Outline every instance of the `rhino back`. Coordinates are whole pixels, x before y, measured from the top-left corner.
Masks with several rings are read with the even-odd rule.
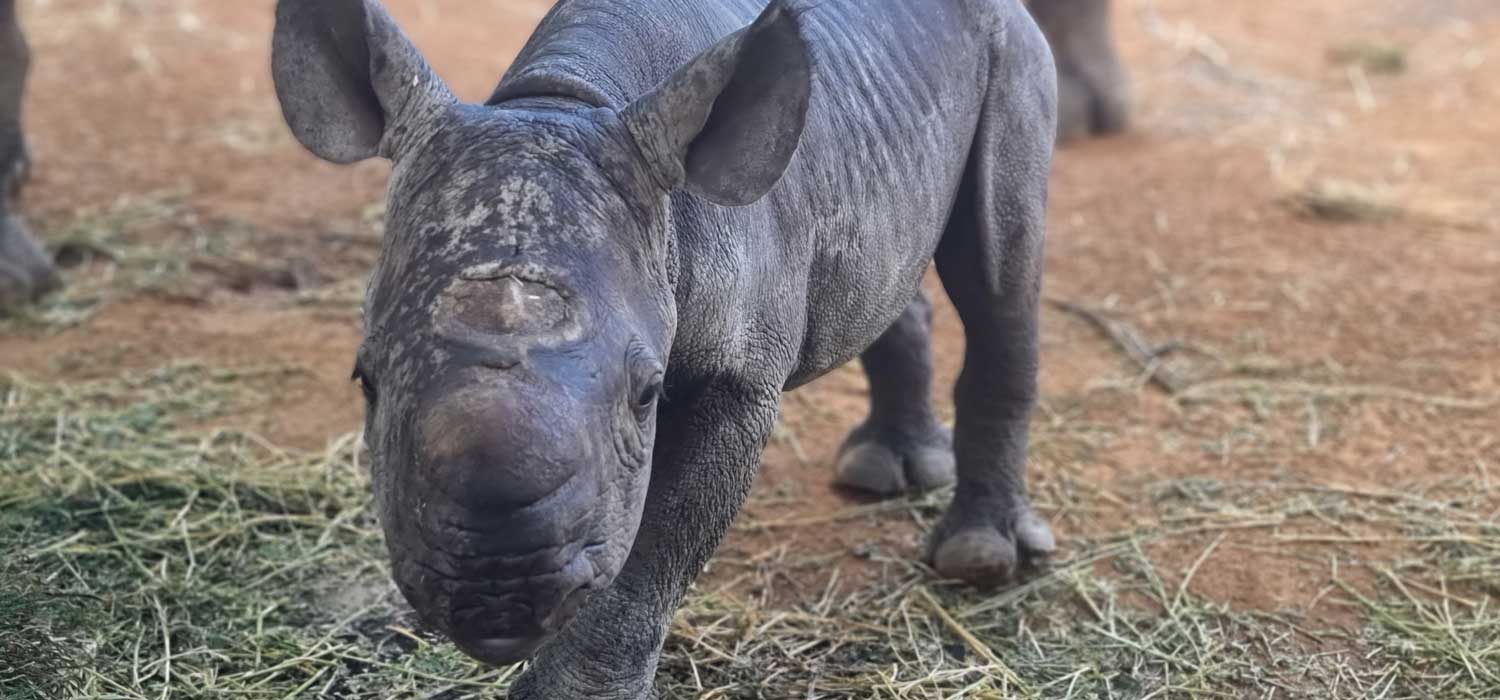
[[[1013,0],[797,0],[793,3],[813,59],[815,81],[805,131],[787,173],[767,197],[749,207],[719,208],[682,191],[673,196],[679,275],[677,294],[680,332],[674,356],[764,356],[793,358],[785,386],[799,385],[852,358],[877,338],[909,303],[941,234],[961,180],[985,92],[993,33],[1012,13]],[[563,0],[543,21],[497,89],[491,102],[527,96],[568,96],[599,106],[622,108],[720,38],[748,24],[765,7],[765,0]]]

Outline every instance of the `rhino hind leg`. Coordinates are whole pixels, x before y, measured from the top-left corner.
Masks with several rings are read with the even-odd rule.
[[[29,63],[29,51],[17,21],[14,0],[0,0],[0,313],[24,304],[60,287],[60,281],[52,262],[40,245],[32,238],[18,212],[19,195],[29,173],[29,156],[21,126],[21,109]]]
[[[835,482],[841,486],[885,497],[909,491],[928,491],[954,482],[954,462],[949,433],[938,421],[931,404],[932,356],[930,345],[931,304],[921,291],[901,316],[860,358],[870,386],[871,405],[868,419],[849,434],[838,453]]]
[[[1029,8],[1052,48],[1058,75],[1058,142],[1067,142],[1090,136],[1120,132],[1128,128],[1130,103],[1128,80],[1116,47],[1111,28],[1109,0],[1031,0]]]

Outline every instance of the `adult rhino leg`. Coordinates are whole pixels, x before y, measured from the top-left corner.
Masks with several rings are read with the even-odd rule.
[[[949,433],[939,424],[931,404],[932,362],[930,339],[932,307],[924,292],[920,292],[900,317],[860,358],[869,382],[871,403],[869,417],[849,434],[839,451],[835,483],[886,497],[910,490],[928,490],[954,483],[954,461]]]
[[[930,556],[935,569],[942,575],[985,586],[1010,582],[1018,565],[1050,554],[1056,548],[1051,531],[1030,505],[1024,481],[1030,415],[1037,397],[1039,305],[1048,181],[1055,129],[1051,61],[1041,35],[1030,22],[1013,22],[991,59],[993,76],[958,202],[935,256],[940,277],[962,320],[966,341],[964,364],[955,387],[956,422],[953,436],[958,475],[952,502],[932,536]]]
[[[1129,119],[1128,79],[1118,54],[1111,29],[1110,0],[1030,0],[1029,9],[1048,40],[1057,66],[1059,112],[1058,141],[1067,141],[1092,135],[1119,132],[1127,128]]]
[[[22,104],[30,63],[30,51],[18,21],[15,0],[0,0],[0,164],[4,165],[2,174],[7,180],[7,184],[18,186],[25,177],[29,163],[21,127]]]
[[[29,156],[21,126],[21,109],[29,63],[29,51],[17,21],[15,0],[0,0],[0,313],[30,301],[58,287],[59,279],[50,259],[28,232],[18,212],[19,194],[29,172]]]
[[[757,386],[733,379],[693,391],[685,387],[668,388],[669,402],[662,404],[648,494],[638,534],[627,563],[613,583],[585,603],[578,616],[553,640],[539,650],[510,692],[511,700],[648,700],[655,697],[654,680],[661,649],[677,606],[722,539],[749,492],[779,408],[780,385]]]

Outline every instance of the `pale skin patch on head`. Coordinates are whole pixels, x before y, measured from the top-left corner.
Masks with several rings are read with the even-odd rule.
[[[466,256],[480,250],[480,241],[478,235],[487,230],[489,223],[496,213],[496,208],[486,201],[474,202],[467,213],[458,216],[453,219],[451,229],[454,233],[439,252],[442,256],[451,258]],[[497,239],[493,242],[502,246],[513,248],[519,246],[519,239],[513,230],[500,230],[495,232]]]
[[[488,191],[489,195],[481,199],[468,194],[450,202],[447,229],[452,235],[439,252],[445,257],[465,256],[487,247],[509,248],[518,253],[531,241],[544,241],[561,236],[552,194],[534,179],[520,175],[510,175],[496,185],[470,189],[457,182],[452,190],[463,192]],[[602,232],[588,232],[588,240],[602,238]]]
[[[548,234],[558,226],[551,193],[531,178],[511,175],[501,182],[497,191],[497,201],[495,209],[501,224],[506,230],[523,231]]]

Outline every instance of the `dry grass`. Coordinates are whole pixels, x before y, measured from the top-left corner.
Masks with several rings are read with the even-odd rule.
[[[0,552],[12,565],[4,591],[13,607],[55,607],[63,600],[75,602],[72,614],[34,620],[17,645],[0,645],[7,652],[39,647],[85,661],[80,672],[63,662],[38,666],[53,673],[6,679],[0,696],[55,698],[64,687],[78,697],[287,696],[384,697],[384,688],[471,684],[500,674],[479,670],[446,646],[434,646],[391,631],[404,623],[386,586],[380,535],[370,518],[353,435],[319,455],[293,455],[251,436],[229,432],[184,433],[173,426],[207,417],[247,392],[256,375],[176,365],[145,376],[75,387],[9,384],[0,423]]]
[[[202,304],[216,294],[272,291],[285,297],[284,303],[318,308],[344,318],[358,313],[366,274],[380,245],[375,225],[364,221],[357,232],[302,231],[285,233],[263,230],[237,220],[210,219],[187,204],[183,192],[169,190],[121,198],[111,203],[69,214],[69,220],[49,225],[45,242],[63,271],[66,287],[13,316],[0,318],[0,332],[34,330],[61,331],[87,322],[110,304],[144,295],[187,305]]]
[[[1328,60],[1334,65],[1343,67],[1356,66],[1369,73],[1390,75],[1404,72],[1407,68],[1406,52],[1401,48],[1382,41],[1352,41],[1332,48],[1328,52]]]
[[[110,302],[136,293],[151,292],[169,295],[180,292],[189,272],[188,257],[175,247],[147,241],[140,233],[163,227],[184,217],[180,193],[164,192],[137,198],[123,197],[110,205],[72,215],[71,221],[54,226],[47,236],[47,245],[64,271],[66,282],[64,289],[23,310],[16,317],[0,319],[0,332],[21,328],[41,328],[57,331],[84,323]]]
[[[1289,196],[1288,201],[1300,211],[1312,217],[1338,222],[1377,221],[1399,217],[1403,213],[1401,207],[1390,193],[1384,190],[1348,181],[1332,179],[1315,179],[1307,184],[1303,189]]]
[[[1079,538],[1050,570],[999,594],[981,594],[935,582],[919,563],[873,553],[884,575],[851,593],[840,594],[835,571],[824,594],[791,606],[771,607],[731,590],[697,592],[685,603],[666,649],[660,680],[666,698],[794,698],[1497,697],[1500,688],[1500,623],[1492,601],[1500,575],[1500,532],[1482,497],[1412,490],[1391,493],[1198,480],[1154,484],[1159,517],[1113,537]],[[496,697],[516,670],[483,669],[419,629],[391,590],[353,435],[320,454],[295,454],[233,431],[196,432],[182,427],[254,399],[257,371],[231,372],[183,364],[144,375],[84,385],[34,385],[15,378],[0,386],[0,562],[0,698],[322,697]],[[1329,570],[1327,597],[1368,622],[1351,630],[1324,626],[1295,612],[1240,612],[1197,596],[1193,582],[1230,532],[1264,531],[1288,552],[1365,538],[1416,544],[1403,561],[1366,567],[1378,574],[1372,586],[1345,570]],[[824,516],[828,519],[935,518],[945,496],[936,495]],[[1048,509],[1097,506],[1105,496],[1064,474],[1043,488]],[[1040,425],[1038,459],[1054,460],[1088,435]],[[1196,551],[1185,569],[1164,569],[1152,552],[1162,544]],[[1324,522],[1357,524],[1358,532],[1305,528]],[[771,558],[742,567],[777,567]]]

